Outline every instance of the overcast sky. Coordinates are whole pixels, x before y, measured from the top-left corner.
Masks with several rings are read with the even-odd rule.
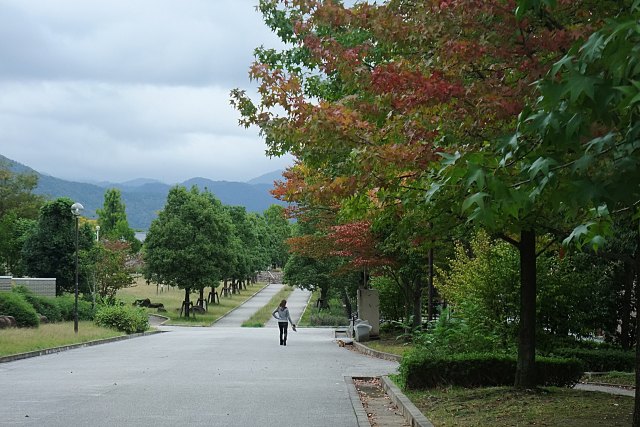
[[[120,182],[141,177],[174,183],[199,176],[217,180],[243,181],[291,164],[291,158],[270,159],[265,156],[265,147],[255,128],[247,130],[236,125],[239,115],[228,103],[231,88],[252,88],[247,72],[253,57],[253,49],[260,45],[279,47],[277,37],[269,31],[254,8],[258,0],[0,0],[0,154],[47,174],[64,179]]]

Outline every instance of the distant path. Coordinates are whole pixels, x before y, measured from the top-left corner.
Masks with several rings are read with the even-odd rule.
[[[600,385],[590,384],[576,384],[574,387],[575,389],[585,391],[590,391],[601,392],[618,395],[628,396],[635,397],[635,390],[632,390],[619,387],[604,386]]]
[[[240,327],[244,321],[248,320],[252,315],[269,302],[269,301],[278,291],[285,286],[282,284],[270,284],[240,306],[213,324],[213,327]]]
[[[294,290],[289,296],[287,300],[287,306],[289,310],[292,321],[296,324],[298,323],[311,296],[311,291],[303,290],[298,288],[294,288]],[[269,321],[265,325],[265,327],[277,327],[277,320],[272,316]],[[275,310],[275,306],[271,310]]]

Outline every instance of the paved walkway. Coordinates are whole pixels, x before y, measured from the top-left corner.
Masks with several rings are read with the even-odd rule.
[[[618,395],[628,396],[635,397],[635,390],[631,389],[627,389],[619,387],[615,387],[599,385],[591,384],[576,384],[574,388],[578,390],[586,391],[590,391],[601,392]]]
[[[396,372],[398,363],[375,359],[337,346],[333,337],[333,329],[303,328],[291,335],[287,347],[278,345],[277,335],[272,328],[243,328],[161,327],[164,333],[0,364],[0,382],[4,391],[0,400],[0,426],[177,426],[265,426],[354,427],[358,425],[343,376],[374,376]]]
[[[224,317],[218,320],[213,326],[216,327],[240,327],[243,322],[247,320],[257,311],[269,302],[272,297],[285,285],[282,284],[271,284],[267,286],[253,297]]]
[[[240,327],[244,321],[248,320],[252,315],[268,303],[273,296],[283,288],[284,284],[270,284],[250,299],[226,316],[216,322],[212,327]],[[294,288],[288,299],[287,305],[289,309],[291,317],[294,323],[298,322],[302,314],[311,295],[309,291]],[[277,321],[272,317],[265,325],[265,327],[277,327]],[[270,308],[275,311],[276,306]]]

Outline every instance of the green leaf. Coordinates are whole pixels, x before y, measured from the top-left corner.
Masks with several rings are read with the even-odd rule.
[[[485,174],[484,170],[480,167],[473,164],[469,166],[470,173],[469,171],[469,176],[467,180],[467,187],[471,187],[475,182],[478,190],[484,189],[485,185]]]
[[[462,210],[463,212],[467,210],[475,204],[481,209],[484,209],[485,204],[484,203],[484,198],[489,196],[488,194],[483,192],[478,192],[480,193],[475,193],[465,199],[462,205]]]
[[[548,175],[550,166],[556,163],[551,159],[540,157],[535,160],[533,164],[529,168],[529,176],[531,179],[535,178],[541,171],[544,175]]]

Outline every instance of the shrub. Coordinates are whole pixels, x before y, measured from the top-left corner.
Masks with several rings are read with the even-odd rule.
[[[63,320],[62,314],[59,305],[54,297],[46,297],[37,295],[27,288],[23,286],[16,286],[11,291],[21,294],[30,305],[35,309],[37,313],[46,317],[49,322],[58,322]]]
[[[99,309],[95,316],[95,323],[100,326],[112,328],[129,334],[143,332],[149,329],[148,315],[144,309],[125,306],[114,305],[112,306],[104,306]]]
[[[39,317],[35,309],[26,300],[23,295],[17,292],[0,292],[0,315],[14,316],[18,327],[35,327],[39,326]]]
[[[495,386],[508,386],[514,384],[517,361],[515,357],[510,355],[487,353],[476,353],[441,355],[435,355],[415,350],[404,356],[400,366],[400,372],[401,380],[408,389],[422,389],[445,385],[452,385],[466,387]],[[576,359],[564,359],[538,358],[536,362],[539,385],[556,386],[570,386],[576,384],[582,375],[582,363]]]
[[[635,351],[628,351],[612,349],[594,349],[572,348],[561,348],[552,351],[553,356],[561,357],[576,358],[584,362],[585,370],[597,372],[616,371],[632,372],[635,368]]]
[[[315,313],[312,313],[310,317],[310,325],[315,326],[345,326],[349,324],[349,320],[343,315],[339,315],[333,314],[329,312],[321,310]]]
[[[74,310],[75,296],[71,294],[64,294],[64,295],[56,297],[56,301],[60,309],[63,320],[68,321],[74,320]],[[93,320],[95,315],[95,310],[90,302],[79,299],[78,302],[78,320]]]

